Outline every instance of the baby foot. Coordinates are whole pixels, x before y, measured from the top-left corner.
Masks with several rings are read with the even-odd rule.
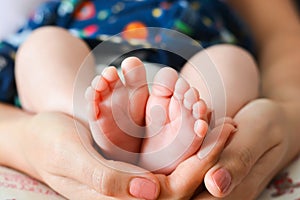
[[[177,72],[170,68],[163,68],[156,74],[152,88],[152,92],[148,100],[146,110],[146,136],[143,141],[139,163],[140,166],[154,172],[167,174],[174,170],[178,164],[192,155],[198,150],[208,129],[208,125],[206,121],[207,109],[206,104],[199,98],[199,94],[197,90],[190,87],[188,83],[182,78],[178,78]]]
[[[86,90],[86,99],[88,100],[89,108],[89,122],[93,138],[98,146],[100,147],[101,151],[107,158],[132,163],[136,163],[140,151],[141,139],[144,135],[145,113],[146,104],[149,94],[146,79],[146,72],[143,63],[137,58],[131,57],[124,60],[121,66],[124,77],[124,84],[121,80],[115,67],[109,67],[104,70],[101,75],[96,77],[92,82],[90,87]]]

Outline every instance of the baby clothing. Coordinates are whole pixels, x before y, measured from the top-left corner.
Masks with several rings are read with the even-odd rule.
[[[0,43],[0,101],[11,103],[15,101],[17,94],[14,77],[14,60],[17,49],[33,30],[45,26],[58,26],[66,29],[75,36],[81,38],[92,48],[104,41],[109,37],[114,35],[119,34],[121,40],[126,41],[136,37],[142,41],[153,40],[153,35],[147,33],[147,27],[159,27],[174,30],[183,33],[197,41],[203,47],[207,47],[215,44],[226,43],[235,44],[243,47],[253,52],[252,42],[245,27],[232,10],[227,6],[225,1],[219,0],[111,0],[107,1],[101,0],[69,0],[55,1],[53,0],[42,4],[33,12],[25,25],[15,34],[10,36],[5,40]],[[147,52],[146,59],[170,66],[179,70],[184,61],[170,53],[158,50],[153,52]],[[146,31],[134,35],[132,30],[144,27]],[[172,45],[172,37],[166,40],[166,45]],[[155,39],[160,38],[156,34]],[[162,37],[170,37],[168,36],[159,36]]]

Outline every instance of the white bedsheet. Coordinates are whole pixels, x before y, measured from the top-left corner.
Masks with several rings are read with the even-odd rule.
[[[0,199],[10,199],[35,200],[46,199],[53,200],[63,200],[64,198],[59,195],[52,190],[48,187],[33,179],[23,174],[7,168],[0,166]],[[300,199],[300,154],[299,157],[287,168],[276,177],[265,191],[261,195],[257,200],[293,200]]]

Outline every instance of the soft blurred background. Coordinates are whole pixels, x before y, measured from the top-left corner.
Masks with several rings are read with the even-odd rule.
[[[25,22],[27,17],[29,16],[31,11],[41,2],[47,1],[45,0],[0,0],[0,40],[4,38],[7,35],[14,32]]]

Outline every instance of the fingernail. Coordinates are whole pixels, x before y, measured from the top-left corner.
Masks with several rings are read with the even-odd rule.
[[[131,180],[130,184],[130,188],[129,190],[131,195],[135,197],[149,200],[153,200],[156,199],[157,188],[155,183],[154,182],[144,178],[135,178]]]
[[[212,175],[212,178],[215,184],[218,188],[221,193],[225,193],[228,190],[231,183],[231,176],[229,172],[225,169],[222,168],[218,170]]]

